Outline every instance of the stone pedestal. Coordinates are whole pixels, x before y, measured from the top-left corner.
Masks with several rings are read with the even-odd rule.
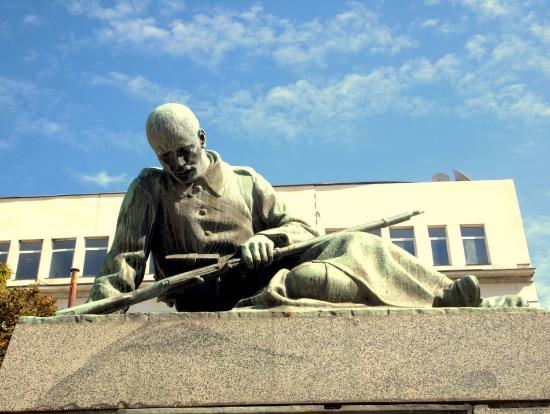
[[[24,317],[18,324],[0,373],[0,411],[17,412],[104,410],[109,413],[231,413],[235,412],[429,413],[519,414],[528,413],[550,413],[550,313],[534,309],[512,310],[456,309],[408,309],[362,308],[315,311],[249,311],[213,313],[141,314],[44,318]]]

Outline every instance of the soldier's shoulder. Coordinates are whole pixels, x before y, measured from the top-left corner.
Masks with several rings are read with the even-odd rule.
[[[157,179],[164,177],[165,173],[161,168],[155,167],[146,167],[148,168],[143,168],[138,175],[137,178],[146,180]]]
[[[253,168],[246,166],[230,166],[232,170],[236,175],[243,176],[248,176],[253,177],[257,175],[257,173]]]
[[[150,188],[157,188],[166,178],[166,174],[164,170],[160,168],[152,167],[142,169],[134,181],[134,184],[141,187]]]

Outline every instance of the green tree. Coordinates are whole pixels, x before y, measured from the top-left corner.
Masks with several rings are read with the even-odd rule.
[[[12,273],[11,269],[6,265],[0,262],[0,366],[2,362],[19,316],[50,316],[57,310],[56,299],[52,297],[40,293],[39,287],[37,283],[25,288],[8,288],[7,283]]]

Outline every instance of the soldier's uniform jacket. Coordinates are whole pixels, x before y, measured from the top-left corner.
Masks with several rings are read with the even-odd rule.
[[[145,168],[129,187],[120,209],[114,241],[92,289],[90,299],[95,300],[136,289],[143,279],[147,257],[151,253],[155,268],[155,279],[160,279],[198,267],[188,263],[166,259],[166,255],[197,253],[226,255],[236,252],[241,244],[255,234],[262,234],[274,241],[276,247],[283,246],[315,236],[316,232],[305,222],[291,216],[269,183],[251,168],[231,166],[223,161],[216,152],[207,151],[211,164],[204,173],[186,187],[162,169]],[[266,281],[256,274],[228,277],[221,283],[215,282],[181,292],[168,300],[175,300],[178,310],[219,310],[231,308],[238,300],[255,293]]]

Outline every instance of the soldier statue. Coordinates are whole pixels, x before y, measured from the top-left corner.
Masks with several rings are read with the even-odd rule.
[[[170,103],[157,107],[148,117],[146,127],[148,140],[163,168],[145,168],[131,184],[121,206],[113,244],[92,288],[89,301],[93,301],[136,290],[143,281],[147,259],[150,254],[154,263],[156,281],[201,266],[201,258],[239,253],[247,269],[236,269],[223,277],[172,292],[160,298],[180,311],[221,311],[239,307],[266,308],[280,306],[370,306],[433,307],[526,306],[524,300],[514,295],[485,299],[480,297],[479,283],[473,275],[454,281],[395,245],[369,233],[350,232],[314,245],[298,256],[273,263],[273,249],[317,237],[317,231],[304,221],[292,215],[268,182],[252,168],[228,165],[216,151],[206,150],[206,134],[193,112],[185,105]],[[169,256],[177,254],[198,258],[198,260],[172,260]]]

